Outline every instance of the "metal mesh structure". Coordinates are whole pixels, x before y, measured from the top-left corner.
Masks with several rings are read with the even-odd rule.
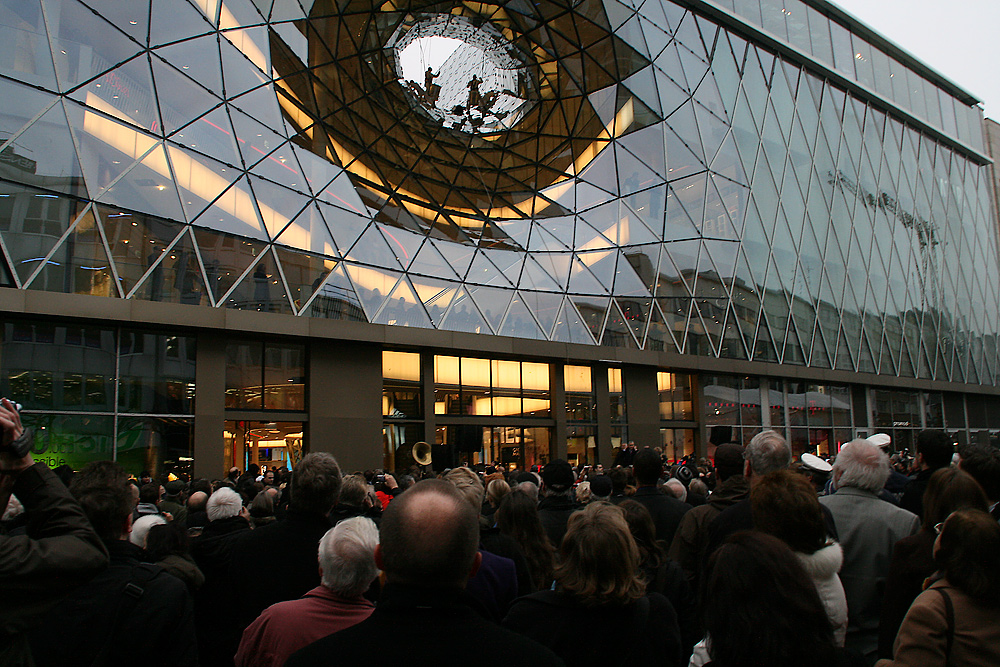
[[[782,19],[741,16],[724,2],[693,3],[693,10],[665,0],[465,3],[260,0],[136,1],[0,0],[0,238],[7,286],[567,342],[656,350],[980,384],[996,384],[1000,307],[996,221],[976,102],[930,83],[826,16],[821,3],[785,3]],[[421,52],[420,77],[404,77],[400,53],[435,37],[458,42],[449,55]],[[844,65],[844,33],[853,62]]]

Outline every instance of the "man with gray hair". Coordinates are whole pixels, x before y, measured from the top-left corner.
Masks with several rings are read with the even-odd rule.
[[[749,483],[750,490],[765,474],[786,468],[791,464],[792,458],[791,450],[785,438],[774,430],[764,430],[753,437],[743,452],[743,476]],[[712,554],[715,550],[729,535],[742,530],[754,530],[751,502],[749,495],[722,511],[708,526],[708,539],[705,553],[706,557]],[[832,521],[828,521],[828,530],[833,534]]]
[[[362,596],[379,573],[373,556],[378,542],[378,529],[371,519],[363,517],[346,518],[329,530],[320,541],[318,551],[321,584],[299,599],[277,603],[267,608],[244,632],[235,659],[236,667],[281,667],[291,654],[319,639],[359,623],[371,615],[374,605]]]
[[[878,648],[878,629],[881,610],[882,596],[895,542],[916,533],[920,527],[920,519],[914,514],[878,498],[889,474],[888,456],[877,445],[866,439],[856,439],[843,445],[834,462],[832,476],[835,494],[820,497],[820,503],[833,513],[844,554],[844,561],[840,574],[848,604],[848,624],[846,646],[861,653],[873,662]]]

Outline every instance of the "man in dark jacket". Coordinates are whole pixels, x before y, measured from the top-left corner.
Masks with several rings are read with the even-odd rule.
[[[669,547],[682,518],[692,507],[674,497],[661,493],[657,487],[657,482],[664,471],[660,455],[654,450],[647,447],[637,452],[634,459],[633,468],[638,486],[633,498],[645,506],[652,516],[656,530],[656,539],[665,542]]]
[[[231,575],[234,583],[232,595],[234,616],[245,629],[264,609],[275,603],[298,598],[320,585],[318,546],[321,538],[332,526],[328,516],[338,501],[342,483],[341,471],[334,457],[326,452],[307,454],[294,469],[290,485],[291,501],[285,517],[244,534],[234,546]],[[237,635],[235,643],[227,647],[234,656],[239,640]],[[259,576],[266,569],[266,576]]]
[[[74,480],[71,489],[110,554],[111,566],[72,593],[47,615],[47,628],[32,633],[30,639],[34,658],[38,667],[78,664],[121,665],[132,664],[139,655],[143,665],[198,666],[192,599],[185,584],[158,566],[141,562],[142,549],[128,541],[132,520],[133,500],[121,466],[108,462],[96,462],[84,467]],[[58,628],[58,640],[54,640],[50,628]]]
[[[376,549],[376,563],[384,571],[387,581],[380,602],[369,618],[354,626],[328,636],[295,653],[286,663],[286,667],[307,667],[311,665],[329,665],[332,658],[339,664],[363,664],[371,662],[373,653],[377,654],[378,662],[390,665],[456,664],[472,661],[481,667],[507,667],[513,655],[517,664],[523,667],[564,664],[552,652],[533,641],[516,634],[484,619],[467,603],[463,586],[479,566],[479,534],[477,513],[452,484],[438,480],[427,480],[417,484],[393,500],[384,513],[380,527],[380,544]],[[503,646],[503,650],[487,650],[483,648]]]
[[[915,462],[918,468],[916,475],[905,486],[899,505],[903,508],[922,518],[923,504],[923,495],[930,478],[934,472],[951,464],[955,448],[952,438],[942,431],[926,429],[918,433],[916,447],[917,453]]]
[[[701,569],[708,558],[705,551],[708,540],[708,525],[727,508],[749,497],[749,484],[743,474],[743,447],[733,443],[719,444],[715,451],[715,467],[718,484],[715,490],[709,497],[707,504],[695,508],[684,515],[680,523],[669,551],[670,558],[678,563],[685,572],[693,591],[698,591]]]
[[[24,534],[13,536],[0,534],[0,589],[3,593],[0,609],[0,665],[31,664],[25,630],[42,621],[46,612],[62,598],[70,588],[82,584],[107,565],[107,552],[78,504],[55,474],[43,463],[35,463],[30,454],[19,458],[11,452],[0,452],[0,515],[5,508],[12,492],[25,508],[26,523]],[[5,399],[0,402],[0,426],[3,446],[8,446],[19,438],[31,438],[30,430],[25,433],[14,405]]]
[[[238,642],[245,625],[227,610],[226,603],[239,587],[249,587],[249,582],[232,579],[231,566],[236,546],[242,535],[250,531],[249,516],[239,493],[224,485],[211,495],[206,504],[206,515],[209,521],[199,536],[191,540],[192,555],[205,577],[205,581],[195,595],[195,613],[199,630],[198,645],[201,663],[206,666],[231,664],[235,648],[229,649]]]
[[[567,528],[569,516],[579,508],[575,500],[573,487],[576,477],[569,463],[561,459],[557,459],[545,465],[541,471],[542,485],[540,491],[541,499],[538,506],[538,515],[544,530],[554,548],[558,550]]]

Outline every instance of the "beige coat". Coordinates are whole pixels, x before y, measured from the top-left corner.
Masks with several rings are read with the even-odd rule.
[[[997,609],[984,607],[942,579],[935,583],[917,597],[904,619],[895,643],[893,660],[880,660],[875,667],[951,667],[1000,665],[1000,616]],[[955,622],[954,637],[950,655],[946,656],[947,638],[946,606],[942,595],[934,590],[939,588],[947,592],[953,603]]]

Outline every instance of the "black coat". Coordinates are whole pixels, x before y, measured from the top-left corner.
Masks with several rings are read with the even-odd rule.
[[[550,648],[569,665],[576,667],[599,667],[610,664],[679,666],[686,664],[675,609],[664,596],[654,592],[647,596],[648,603],[645,614],[641,613],[639,601],[624,605],[582,606],[570,595],[549,590],[536,593],[516,600],[502,625]],[[637,619],[643,616],[646,623],[639,624]]]
[[[656,532],[656,539],[665,542],[668,549],[682,518],[692,507],[674,497],[662,493],[654,487],[644,486],[637,489],[632,499],[644,505],[649,511],[652,516]]]
[[[126,540],[106,544],[112,561],[110,567],[73,593],[48,615],[47,626],[33,633],[30,639],[37,667],[90,664],[106,649],[105,658],[99,664],[111,666],[141,663],[145,666],[181,667],[199,665],[192,599],[185,584],[156,565],[140,563],[141,549]]]
[[[244,534],[234,546],[231,574],[235,587],[233,597],[240,622],[246,627],[266,608],[275,603],[299,598],[320,584],[318,557],[318,543],[332,525],[326,516],[297,511],[291,507],[284,518]],[[233,655],[238,647],[233,646]]]
[[[566,532],[569,518],[572,513],[580,508],[571,498],[564,496],[546,496],[540,500],[538,507],[538,516],[544,530],[554,548],[558,550],[561,544],[562,539]]]
[[[200,661],[204,665],[231,665],[245,624],[241,626],[230,606],[233,594],[238,585],[231,577],[231,564],[235,546],[242,536],[250,532],[250,525],[241,515],[218,520],[208,523],[200,536],[191,539],[191,554],[206,579],[195,595],[195,607],[196,621],[200,632],[198,636]]]
[[[560,666],[564,663],[548,649],[538,643],[488,621],[473,610],[460,590],[433,590],[388,583],[375,610],[369,618],[354,626],[325,637],[293,654],[286,663],[286,667],[326,666],[334,663],[340,665],[436,665],[473,664],[479,667],[508,667],[513,664],[522,667]]]

